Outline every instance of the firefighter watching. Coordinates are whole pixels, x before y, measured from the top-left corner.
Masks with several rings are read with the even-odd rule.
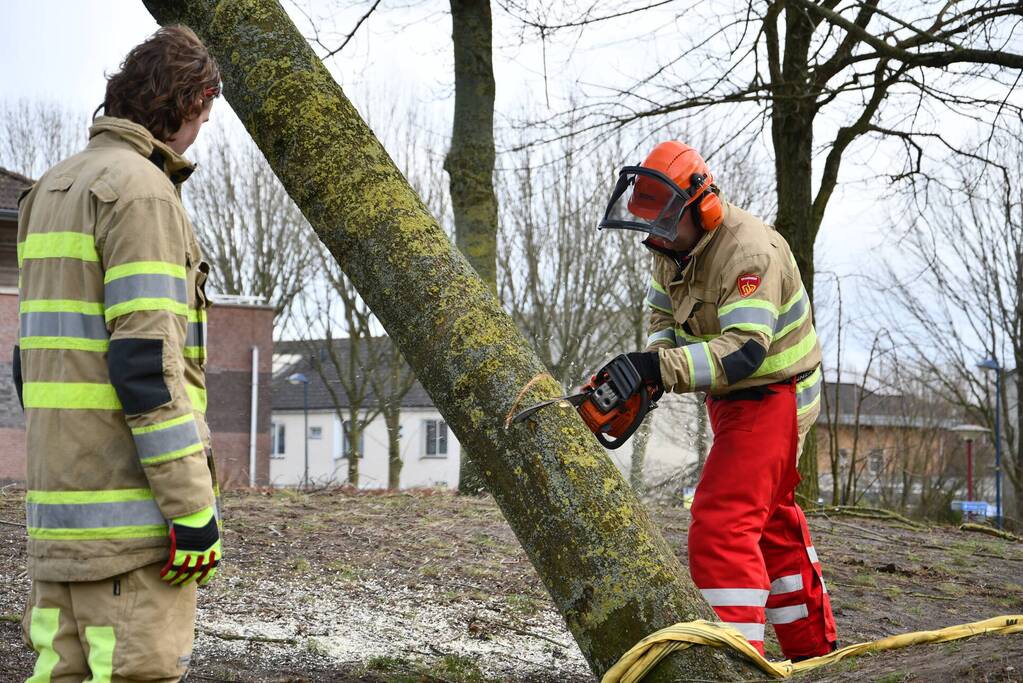
[[[32,586],[24,622],[25,641],[38,652],[32,681],[179,681],[186,675],[192,648],[196,608],[196,586],[212,579],[222,558],[215,472],[205,420],[206,298],[204,289],[208,271],[180,198],[180,187],[194,168],[181,154],[193,143],[221,89],[216,63],[192,31],[181,26],[161,29],[129,53],[118,72],[108,78],[102,116],[94,119],[86,149],[50,168],[22,199],[19,206],[20,332],[14,355],[15,381],[27,417],[28,549]]]
[[[794,489],[799,480],[797,462],[804,438],[819,412],[821,354],[814,329],[810,303],[786,239],[760,219],[721,198],[710,169],[696,150],[675,140],[658,144],[640,166],[624,167],[620,173],[600,227],[641,231],[654,259],[647,301],[651,313],[647,351],[627,354],[647,383],[673,392],[705,392],[714,439],[695,494],[688,544],[691,577],[722,621],[739,630],[762,654],[765,623],[772,622],[786,658],[801,659],[828,653],[836,647],[837,637],[828,595],[803,512],[795,502]]]

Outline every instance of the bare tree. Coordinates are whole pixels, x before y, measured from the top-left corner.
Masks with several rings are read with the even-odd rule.
[[[731,8],[713,5],[713,17],[697,22],[701,3],[693,0],[666,8],[659,2],[636,4],[603,13],[587,3],[569,3],[554,18],[544,4],[507,0],[501,5],[543,39],[559,33],[578,34],[594,23],[615,20],[636,22],[635,12],[652,12],[666,23],[673,12],[692,29],[678,34],[678,53],[660,61],[636,60],[645,69],[624,84],[602,83],[603,97],[593,98],[560,117],[551,117],[547,141],[580,132],[605,135],[638,121],[664,129],[685,128],[690,121],[711,121],[743,146],[755,145],[768,126],[774,154],[777,209],[775,224],[791,245],[809,295],[813,295],[814,243],[845,160],[860,137],[892,142],[904,161],[885,162],[889,182],[927,180],[930,162],[944,163],[949,154],[963,158],[983,158],[987,151],[961,147],[949,132],[984,122],[994,135],[1004,120],[1023,115],[1023,103],[1015,94],[1023,61],[1020,46],[1019,2],[934,0],[882,8],[879,0],[864,0],[843,4],[830,0],[763,0],[734,4]],[[816,499],[816,456],[800,460],[803,494]],[[565,120],[578,121],[582,123],[568,132]],[[926,200],[926,182],[915,195]]]
[[[512,169],[501,173],[501,265],[498,275],[498,293],[503,304],[544,363],[568,392],[581,384],[587,371],[592,371],[614,353],[637,348],[636,316],[643,317],[643,294],[646,290],[625,291],[627,274],[620,265],[621,239],[597,234],[596,223],[607,183],[611,157],[603,164],[577,163],[574,148],[568,143],[554,155],[524,150],[505,160]],[[636,243],[631,249],[643,251]]]
[[[259,296],[273,306],[275,314],[275,329],[279,333],[286,325],[294,302],[310,280],[317,265],[318,241],[308,224],[258,150],[249,140],[233,140],[220,128],[215,142],[197,155],[196,160],[202,176],[201,182],[187,184],[185,195],[204,253],[213,265],[214,277],[211,285],[222,294]]]
[[[35,179],[56,163],[82,150],[87,142],[88,118],[85,112],[71,108],[54,101],[20,99],[15,101],[7,100],[0,102],[0,166]]]
[[[386,336],[373,341],[381,347],[373,354],[379,365],[375,368],[370,368],[370,384],[381,414],[384,419],[388,437],[388,489],[396,489],[400,487],[400,477],[403,464],[400,441],[401,436],[400,423],[402,401],[415,382],[415,374],[391,339]]]
[[[1023,189],[1017,172],[1023,165],[1023,145],[1017,132],[997,136],[991,148],[1002,172],[993,172],[988,161],[975,160],[958,167],[948,182],[948,192],[933,201],[928,211],[915,220],[899,245],[899,257],[886,265],[885,278],[888,288],[881,303],[886,305],[890,330],[904,352],[918,366],[928,388],[962,410],[965,417],[995,430],[995,403],[999,403],[1005,474],[1016,495],[1016,509],[1010,513],[1018,520],[1023,519],[1023,446],[1019,433],[1023,408],[1018,400],[1008,400],[1023,390],[1023,375],[1017,371],[1023,358]],[[977,369],[978,361],[994,358],[1002,369],[1001,394],[996,402],[994,377]]]
[[[302,340],[311,365],[320,377],[331,399],[343,436],[342,452],[334,454],[335,458],[346,460],[345,482],[355,487],[359,486],[359,466],[362,456],[363,433],[366,427],[383,411],[383,403],[373,396],[374,374],[382,367],[381,360],[385,345],[376,343],[379,327],[372,313],[349,280],[329,255],[321,251],[317,263],[323,278],[324,295],[302,299],[300,325],[305,333]]]

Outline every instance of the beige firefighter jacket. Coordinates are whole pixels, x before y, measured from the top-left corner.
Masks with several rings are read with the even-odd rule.
[[[781,235],[757,217],[724,201],[724,222],[714,231],[704,235],[690,254],[688,262],[682,263],[673,256],[654,250],[652,276],[647,298],[650,314],[648,350],[658,350],[663,383],[667,390],[679,392],[706,391],[715,396],[797,377],[797,407],[802,434],[819,412],[821,353],[813,325],[811,306],[790,247]]]
[[[192,172],[192,165],[137,124],[124,119],[101,117],[93,123],[87,149],[48,170],[21,201],[18,236],[20,307],[19,353],[15,352],[15,373],[27,419],[27,506],[29,569],[33,579],[48,581],[96,581],[168,558],[168,521],[214,504],[215,477],[205,419],[206,265],[180,199],[180,184]]]

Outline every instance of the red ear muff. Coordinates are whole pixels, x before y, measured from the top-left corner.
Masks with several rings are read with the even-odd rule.
[[[709,232],[714,230],[720,226],[723,220],[723,207],[719,198],[713,191],[707,191],[697,202],[696,210],[701,226],[705,231]]]

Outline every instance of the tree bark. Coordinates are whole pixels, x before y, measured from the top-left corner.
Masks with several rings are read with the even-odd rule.
[[[632,450],[630,462],[629,481],[631,487],[636,495],[643,495],[646,489],[645,480],[645,465],[646,453],[651,434],[651,420],[649,416],[639,427],[632,440]]]
[[[562,387],[548,375],[494,295],[456,250],[279,4],[271,0],[145,0],[145,5],[161,24],[183,23],[195,29],[219,61],[229,102],[321,239],[390,333],[459,440],[466,447],[595,674],[600,675],[641,638],[670,623],[713,616],[647,514],[574,410],[548,409],[532,423],[506,428],[505,416],[523,404],[559,395]],[[752,667],[723,650],[694,646],[663,660],[649,680],[709,679],[735,680],[757,676]]]
[[[813,301],[813,244],[819,225],[813,214],[813,119],[816,114],[816,103],[809,90],[809,69],[807,60],[814,26],[805,13],[786,10],[785,49],[783,55],[773,51],[770,57],[772,70],[777,76],[773,84],[773,115],[771,119],[771,138],[774,148],[774,169],[777,187],[777,216],[773,225],[789,242],[810,301]],[[820,492],[817,480],[817,461],[814,446],[805,446],[803,452],[810,457],[799,458],[799,473],[802,478],[796,491],[814,502]],[[812,427],[806,438],[806,444],[814,444],[816,433]]]
[[[388,489],[396,490],[400,488],[400,477],[403,464],[400,449],[400,420],[401,412],[399,407],[385,409],[383,413],[388,435]]]
[[[496,264],[497,202],[493,181],[496,155],[493,128],[495,93],[492,53],[492,20],[489,0],[450,0],[454,57],[455,101],[451,146],[443,164],[450,178],[450,188],[457,246],[480,276],[496,295]],[[470,457],[460,460],[459,493],[477,496],[484,491],[484,484]]]

